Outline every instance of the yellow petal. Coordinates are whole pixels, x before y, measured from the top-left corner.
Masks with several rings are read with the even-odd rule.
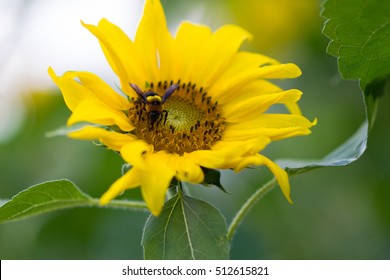
[[[249,96],[248,92],[253,86],[258,84],[258,79],[294,78],[301,75],[300,69],[294,64],[281,64],[269,65],[260,67],[243,69],[242,71],[237,71],[235,75],[231,75],[221,76],[218,82],[211,88],[210,93],[212,96],[221,100],[222,104],[227,104],[227,99],[231,102],[233,98],[239,96],[241,92]],[[278,91],[275,85],[269,83],[265,88],[258,87],[258,92],[269,92],[271,88],[273,92]]]
[[[111,185],[111,187],[104,193],[100,199],[100,205],[104,205],[108,203],[113,199],[119,195],[124,191],[128,189],[137,187],[141,185],[141,178],[142,172],[138,169],[134,167],[133,167],[126,173]]]
[[[238,158],[236,162],[234,164],[234,171],[236,172],[240,172],[241,170],[250,166],[258,166],[263,164],[263,160],[260,158],[259,158],[258,154],[250,156],[245,156]]]
[[[86,99],[78,105],[71,116],[68,120],[68,126],[72,125],[78,122],[88,122],[96,124],[105,125],[117,125],[121,130],[126,131],[130,131],[134,129],[133,125],[131,125],[127,116],[121,111],[116,110],[98,101],[95,101],[90,99]]]
[[[109,131],[102,128],[91,126],[86,126],[76,131],[68,133],[68,136],[71,138],[83,140],[97,140],[104,144],[111,149],[116,151],[120,151],[123,145],[125,145],[138,139],[134,136],[129,134],[118,133],[113,131]]]
[[[133,166],[136,166],[143,169],[147,169],[145,160],[148,155],[149,154],[153,152],[153,146],[146,143],[146,142],[142,140],[138,140],[127,144],[122,147],[121,151],[121,155],[125,161],[129,163]]]
[[[283,114],[264,114],[250,121],[229,125],[229,127],[224,133],[224,139],[228,141],[234,141],[251,139],[259,135],[263,135],[269,137],[273,141],[300,135],[307,135],[311,133],[309,128],[316,124],[316,120],[311,122],[301,115]]]
[[[230,168],[230,163],[234,158],[234,152],[229,152],[225,150],[214,151],[210,150],[199,150],[186,154],[185,155],[188,159],[199,165],[207,168],[216,169],[221,169]]]
[[[231,127],[238,130],[244,130],[256,128],[260,127],[271,128],[276,128],[297,127],[305,127],[309,128],[316,124],[317,121],[311,122],[306,118],[301,115],[285,114],[264,114],[255,119],[239,124],[232,124]]]
[[[143,62],[142,55],[138,53],[135,45],[127,35],[117,26],[106,19],[103,19],[99,21],[97,28],[100,30],[101,34],[109,39],[113,49],[108,49],[104,44],[100,44],[104,53],[109,63],[114,71],[118,76],[121,74],[120,69],[117,69],[115,57],[112,57],[112,50],[116,53],[117,57],[122,61],[123,68],[126,73],[129,80],[124,81],[126,87],[122,88],[129,96],[137,97],[132,89],[130,88],[128,83],[134,83],[140,86],[143,86],[145,82],[145,75],[143,67]]]
[[[207,26],[201,25],[197,25],[187,22],[183,22],[178,28],[174,43],[175,51],[177,58],[177,70],[179,74],[180,72],[180,77],[183,82],[191,82],[203,86],[202,82],[199,77],[195,77],[194,69],[197,69],[202,63],[206,54],[205,44],[210,41],[211,35],[211,29]]]
[[[239,151],[234,155],[239,156],[241,156],[249,154],[253,154],[257,153],[263,149],[271,142],[270,139],[262,135],[257,135],[256,137],[250,138],[252,139],[241,141],[243,140],[233,141],[220,141],[214,144],[212,148],[213,151],[225,150],[228,151],[236,151],[237,147],[239,147]]]
[[[275,104],[282,103],[289,103],[296,102],[301,98],[302,92],[298,90],[293,89],[277,93],[259,95],[259,96],[248,99],[245,99],[240,101],[232,102],[223,106],[223,114],[225,117],[227,122],[243,122],[254,118],[259,116],[269,109],[269,107]]]
[[[143,158],[143,162],[140,167],[137,165],[132,167],[128,172],[115,182],[105,194],[100,198],[100,203],[104,205],[117,196],[122,192],[127,189],[141,186],[141,191],[144,199],[150,210],[153,215],[158,216],[160,213],[163,206],[167,189],[171,181],[175,174],[175,171],[172,167],[172,155],[161,152],[156,153],[148,153]]]
[[[95,98],[88,89],[83,86],[79,83],[73,80],[74,74],[71,72],[67,72],[61,77],[57,76],[51,66],[48,70],[49,74],[53,80],[60,89],[66,104],[71,111],[75,110],[75,109],[81,102],[87,98]]]
[[[257,68],[266,65],[271,65],[280,64],[278,61],[270,57],[261,54],[243,51],[237,52],[230,64],[229,67],[224,74],[224,77],[229,75],[233,76],[249,68]]]
[[[90,31],[93,35],[97,37],[108,60],[112,68],[120,79],[121,87],[126,93],[133,94],[128,81],[132,81],[128,75],[123,63],[122,59],[118,53],[115,43],[106,33],[105,31],[93,25],[87,24],[81,21],[82,25]]]
[[[136,38],[137,45],[139,42],[139,54],[145,58],[144,63],[145,72],[151,69],[151,73],[157,69],[155,76],[150,76],[146,75],[146,80],[151,81],[155,80],[168,81],[178,78],[178,73],[175,66],[177,64],[176,55],[173,45],[173,38],[168,29],[163,8],[159,0],[147,0],[144,9],[144,13],[137,31]],[[150,51],[151,56],[145,57],[145,51]],[[154,63],[155,59],[157,68],[154,68]],[[150,58],[152,61],[147,61]]]
[[[299,106],[297,103],[285,103],[285,105],[288,110],[291,114],[301,115],[302,114]]]
[[[263,162],[271,171],[274,175],[285,197],[288,201],[288,202],[292,204],[293,203],[290,196],[290,186],[287,172],[276,164],[264,156],[262,155],[258,155],[263,161]]]
[[[123,96],[114,91],[112,88],[96,75],[88,72],[74,72],[75,77],[79,79],[83,86],[90,90],[97,98],[107,105],[118,110],[128,110],[130,106],[130,102]]]
[[[258,77],[260,78],[269,79],[277,79],[282,78],[280,79],[289,78],[294,78],[299,77],[302,73],[298,66],[294,64],[290,63],[286,63],[288,64],[284,64],[265,66],[260,68],[258,73]]]
[[[172,167],[171,161],[171,156],[163,152],[156,153],[150,154],[145,158],[146,167],[143,171],[141,179],[141,189],[143,197],[153,215],[158,216],[162,209],[164,202],[165,195],[171,181],[175,174],[175,171]]]
[[[268,81],[263,79],[251,78],[247,80],[243,76],[249,73],[241,73],[237,79],[233,78],[225,82],[225,85],[221,85],[219,88],[220,92],[216,92],[216,87],[211,88],[209,92],[212,97],[217,97],[218,103],[224,106],[238,101],[252,98],[256,97],[260,95],[280,92],[284,91],[281,88],[272,83]],[[244,83],[241,82],[244,80]]]
[[[250,154],[256,153],[263,149],[269,142],[269,139],[260,135],[259,136],[251,139],[247,141],[220,141],[213,145],[212,150],[200,150],[189,153],[183,155],[198,165],[208,168],[223,169],[234,168],[236,164],[238,159],[245,155]]]
[[[163,9],[159,0],[147,0],[145,3],[143,15],[136,34],[135,41],[136,47],[139,54],[142,55],[143,61],[143,65],[145,76],[144,75],[146,81],[157,81],[161,80],[158,70],[160,64],[164,64],[164,67],[172,67],[171,60],[170,62],[172,47],[171,49],[172,37],[168,30]]]
[[[174,159],[175,166],[176,172],[176,178],[181,181],[185,181],[190,182],[195,184],[203,182],[204,178],[204,174],[202,170],[199,165],[195,164],[193,161],[188,159],[187,157],[183,156],[176,155]]]
[[[236,96],[237,90],[241,89],[249,83],[252,79],[257,78],[257,72],[259,68],[264,65],[269,65],[280,64],[275,60],[263,55],[254,53],[246,52],[238,52],[223,73],[215,82],[211,87],[209,91],[212,96],[216,98],[222,97],[226,99],[225,95],[230,92]]]
[[[276,61],[270,59],[265,66],[255,65],[256,60],[265,64],[266,60],[261,56],[256,57],[255,53],[253,56],[247,55],[243,57],[237,56],[229,66],[226,71],[212,86],[209,91],[210,95],[219,100],[220,104],[226,104],[233,103],[238,98],[245,98],[254,97],[255,93],[260,94],[265,93],[278,92],[283,91],[275,85],[269,82],[260,79],[291,78],[298,77],[301,73],[300,69],[294,64],[280,64]],[[251,58],[253,62],[249,61],[249,66],[245,68],[243,64]]]
[[[225,25],[220,28],[214,33],[208,46],[206,42],[207,55],[202,63],[196,72],[203,82],[203,86],[207,88],[225,71],[227,66],[231,63],[243,41],[252,38],[252,35],[245,30],[235,25]]]
[[[61,77],[57,76],[52,68],[49,68],[48,72],[53,80],[61,90],[65,101],[70,110],[74,111],[77,107],[81,103],[88,99],[97,102],[101,102],[117,110],[127,110],[130,106],[130,102],[124,97],[115,92],[113,89],[97,76],[94,74],[87,72],[68,71]]]

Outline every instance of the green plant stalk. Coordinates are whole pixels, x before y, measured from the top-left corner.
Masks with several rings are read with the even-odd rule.
[[[114,200],[110,201],[107,205],[101,206],[98,198],[91,198],[89,201],[90,205],[93,206],[101,207],[106,208],[119,208],[133,210],[143,210],[147,211],[149,209],[148,208],[145,202],[138,201],[122,200]]]
[[[254,193],[248,198],[248,199],[242,206],[233,219],[228,229],[227,238],[228,241],[231,241],[239,225],[259,199],[261,199],[264,195],[275,187],[276,180],[274,177],[273,179],[269,181],[261,187]]]

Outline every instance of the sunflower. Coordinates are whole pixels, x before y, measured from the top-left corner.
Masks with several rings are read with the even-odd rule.
[[[265,165],[273,172],[285,197],[291,203],[290,188],[287,173],[271,160],[260,153],[270,142],[299,135],[307,135],[314,124],[301,115],[297,102],[301,96],[301,91],[295,89],[283,90],[267,79],[294,78],[301,75],[300,69],[294,64],[283,64],[264,55],[239,50],[243,41],[251,39],[251,34],[236,25],[225,25],[214,32],[207,26],[184,22],[179,27],[175,36],[170,35],[160,0],[146,0],[143,14],[134,39],[130,39],[121,29],[104,18],[97,26],[81,23],[97,38],[112,69],[119,79],[121,93],[114,90],[97,76],[89,72],[68,72],[58,77],[50,67],[49,74],[62,92],[66,104],[72,113],[67,123],[68,127],[80,122],[84,125],[68,133],[70,138],[99,141],[105,146],[119,153],[131,168],[102,195],[100,202],[104,205],[127,189],[140,187],[144,199],[153,215],[158,215],[162,209],[167,189],[173,179],[198,184],[204,182],[204,169],[232,169],[238,172],[246,167]],[[284,104],[288,110],[283,114],[266,112],[273,104]]]

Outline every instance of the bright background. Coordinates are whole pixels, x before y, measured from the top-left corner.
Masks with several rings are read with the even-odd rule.
[[[114,153],[87,142],[70,140],[64,137],[46,138],[45,134],[65,124],[69,114],[60,94],[47,75],[47,69],[50,65],[60,74],[68,70],[86,70],[96,73],[112,85],[116,85],[115,77],[108,66],[95,38],[81,26],[79,20],[96,24],[100,18],[105,17],[123,28],[132,37],[141,14],[143,1],[98,1],[0,0],[0,198],[7,199],[31,185],[52,179],[67,178],[73,181],[86,193],[98,198],[120,175],[122,160]],[[390,134],[388,130],[390,111],[385,109],[390,96],[384,96],[376,122],[369,139],[368,150],[357,162],[345,167],[319,169],[291,178],[293,206],[288,204],[279,190],[275,189],[256,205],[240,227],[233,241],[231,252],[231,259],[390,259],[390,171],[388,166]],[[300,104],[305,116],[310,119],[319,118],[311,136],[286,140],[271,144],[264,153],[272,159],[290,157],[309,159],[321,158],[339,145],[353,133],[364,119],[364,108],[360,91],[356,82],[344,82],[338,73],[336,59],[325,53],[328,41],[321,33],[324,20],[319,16],[320,4],[317,0],[284,0],[196,1],[162,0],[171,30],[175,31],[180,21],[187,19],[216,28],[227,23],[238,24],[254,34],[254,41],[244,44],[243,49],[260,52],[284,62],[293,62],[300,66],[304,74],[298,79],[280,82],[283,87],[301,89],[304,93]],[[142,259],[141,235],[147,213],[143,212],[89,208],[80,208],[52,213],[21,221],[0,225],[0,259]],[[247,170],[240,173],[224,172],[222,182],[230,194],[223,193],[216,188],[190,187],[192,195],[208,201],[219,208],[229,222],[240,206],[251,193],[271,178],[270,172],[264,168],[259,170]],[[125,197],[139,199],[139,191],[126,192]]]

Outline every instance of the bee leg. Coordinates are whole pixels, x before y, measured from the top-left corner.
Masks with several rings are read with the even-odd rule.
[[[140,123],[141,122],[142,114],[145,109],[143,108],[142,108],[139,114],[138,123]]]
[[[156,125],[157,128],[159,126],[161,122],[163,117],[162,118],[162,114],[161,113],[155,123]]]
[[[147,114],[146,108],[145,107],[141,107],[139,112],[138,115],[138,123],[140,123],[142,119],[143,113],[146,112]]]
[[[165,125],[167,120],[168,112],[167,110],[163,110],[161,115],[162,115],[161,119],[164,118],[164,120],[163,124]]]
[[[155,122],[157,127],[158,126],[159,126],[162,121],[163,121],[163,125],[167,124],[166,123],[168,112],[167,110],[165,110],[161,111],[161,112],[156,122]]]
[[[152,131],[154,127],[154,125],[156,123],[156,126],[158,125],[158,121],[157,124],[156,122],[153,122],[149,117],[149,122],[150,120],[149,125],[150,123],[149,127],[149,131]]]

